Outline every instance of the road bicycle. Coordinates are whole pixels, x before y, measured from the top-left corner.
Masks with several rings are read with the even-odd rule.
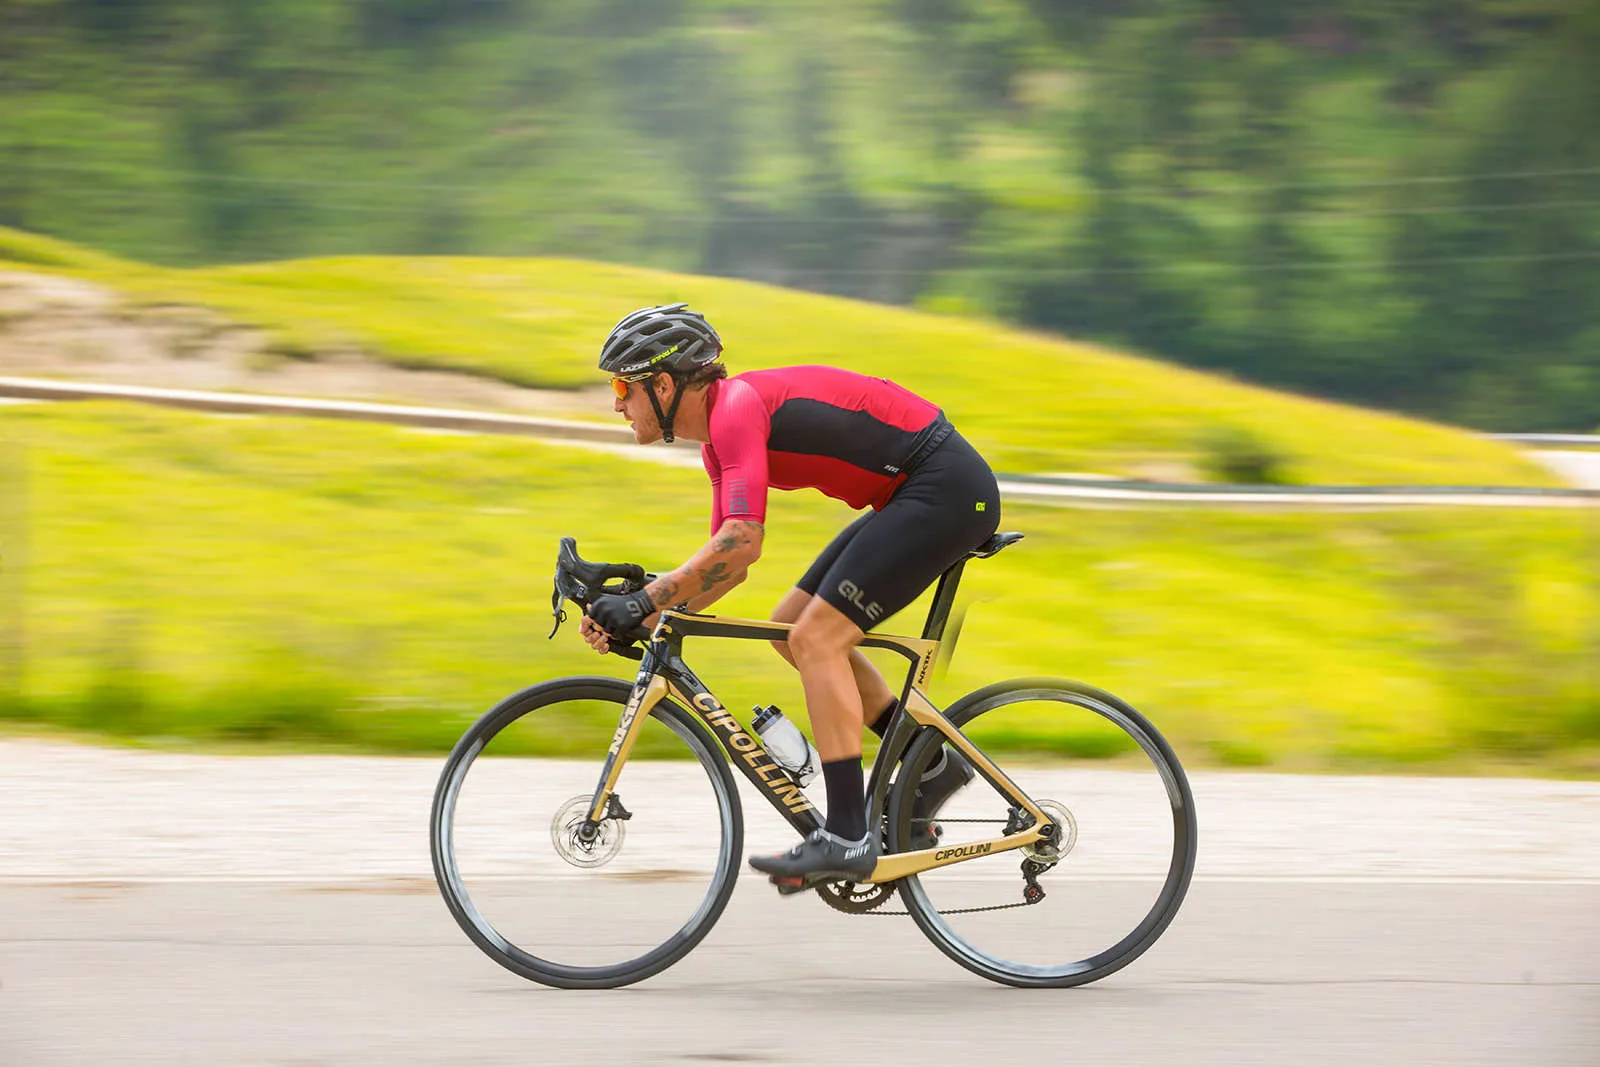
[[[611,650],[641,661],[633,684],[608,676],[569,676],[527,688],[494,706],[465,732],[444,764],[431,809],[431,853],[438,886],[462,930],[492,959],[525,979],[565,988],[620,987],[657,974],[690,953],[724,913],[744,859],[743,801],[732,770],[799,835],[822,824],[804,787],[722,703],[684,660],[686,638],[786,641],[789,624],[692,613],[680,605]],[[943,953],[982,977],[1014,986],[1071,987],[1106,977],[1144,953],[1171,923],[1188,889],[1196,858],[1196,814],[1188,780],[1170,745],[1140,712],[1103,690],[1058,678],[1022,678],[982,687],[941,710],[926,695],[966,561],[992,556],[1022,538],[1001,532],[948,568],[938,583],[920,639],[868,632],[860,646],[899,653],[910,665],[867,783],[868,826],[880,828],[883,853],[869,879],[813,887],[829,906],[856,915],[906,914]],[[585,609],[599,593],[632,592],[655,577],[636,564],[587,563],[568,536],[560,541],[552,604],[557,633],[567,600]],[[948,746],[963,753],[977,774],[930,823],[912,819],[917,784]],[[597,716],[618,722],[607,746],[585,745]],[[988,833],[953,841],[953,827],[988,826]],[[987,752],[1013,752],[1009,774]],[[527,758],[555,750],[567,759]],[[885,907],[898,895],[905,911]]]

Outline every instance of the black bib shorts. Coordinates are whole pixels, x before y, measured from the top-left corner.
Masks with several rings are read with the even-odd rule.
[[[864,631],[873,629],[909,605],[949,567],[994,534],[1000,521],[1000,499],[996,478],[985,459],[958,433],[951,431],[937,447],[920,459],[882,510],[864,513],[836,536],[797,583],[797,587],[837,608]]]

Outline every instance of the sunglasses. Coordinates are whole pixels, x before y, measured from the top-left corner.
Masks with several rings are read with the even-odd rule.
[[[630,383],[650,378],[653,372],[646,372],[622,376],[614,376],[610,380],[614,395],[619,399],[625,399],[628,395]]]

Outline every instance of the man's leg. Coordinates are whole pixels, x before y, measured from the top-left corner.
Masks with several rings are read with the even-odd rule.
[[[851,648],[849,655],[850,668],[860,699],[866,725],[881,734],[882,728],[887,725],[887,711],[896,698],[882,674],[858,648]],[[796,623],[806,607],[814,598],[811,594],[800,588],[793,588],[780,602],[771,615],[773,622]],[[791,666],[795,666],[795,660],[787,642],[772,642],[773,647]]]
[[[850,658],[864,631],[835,607],[814,597],[802,610],[790,633],[787,652],[800,674],[826,784],[827,816],[825,827],[782,856],[751,858],[750,865],[784,884],[803,886],[805,878],[826,873],[858,879],[871,875],[879,855],[876,835],[867,834],[863,774],[861,760],[862,701]]]
[[[801,676],[818,749],[825,759],[860,756],[863,700],[852,669],[851,656],[864,635],[862,630],[840,611],[821,599],[812,598],[790,632],[789,651]]]
[[[851,654],[864,635],[859,627],[832,605],[814,598],[804,609],[790,633],[789,650],[802,681],[815,741],[822,760],[827,784],[827,831],[852,842],[865,837],[864,785],[861,764],[862,700],[851,665]]]
[[[913,847],[932,847],[941,836],[932,819],[949,797],[972,780],[974,773],[969,762],[947,744],[935,760],[922,774],[913,809]],[[848,660],[863,712],[864,725],[883,738],[889,725],[891,708],[897,698],[881,673],[857,647],[850,647]],[[793,588],[772,613],[773,622],[796,623],[815,597],[803,589]],[[837,765],[831,771],[826,765],[829,759],[819,738],[817,742],[826,775],[853,781],[854,773]],[[774,649],[793,666],[797,665],[788,642],[772,642]],[[833,800],[836,791],[830,785],[828,810],[833,813],[837,808]],[[860,756],[859,729],[856,734],[855,755]],[[817,731],[816,714],[812,711],[813,731]],[[833,831],[835,825],[830,817],[828,828]]]
[[[993,532],[999,511],[998,486],[983,459],[953,435],[900,489],[882,510],[861,516],[834,539],[798,583],[798,592],[813,594],[808,601],[792,593],[779,611],[797,612],[785,655],[799,670],[826,779],[828,802],[827,825],[781,857],[751,857],[751,866],[780,880],[835,876],[857,880],[870,873],[876,861],[877,833],[867,834],[861,752],[863,697],[869,695],[882,704],[871,712],[875,720],[892,695],[880,677],[867,679],[871,694],[861,692],[852,656],[867,629],[893,616],[911,602],[951,564]],[[943,801],[919,782],[918,810],[925,825]]]

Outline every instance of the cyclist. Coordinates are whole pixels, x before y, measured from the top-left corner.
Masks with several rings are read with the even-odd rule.
[[[683,565],[635,594],[599,596],[579,626],[587,642],[603,654],[613,636],[652,626],[658,610],[683,603],[699,611],[738,585],[761,554],[768,489],[813,488],[866,512],[837,535],[772,613],[773,620],[793,624],[787,641],[773,646],[798,669],[825,778],[827,823],[785,854],[750,859],[751,866],[781,882],[806,884],[832,877],[862,880],[878,861],[878,835],[866,826],[861,736],[863,722],[883,737],[897,696],[857,647],[865,632],[905,608],[949,566],[995,533],[999,519],[999,491],[991,468],[934,405],[888,380],[823,366],[795,366],[727,375],[720,338],[702,315],[679,303],[641,309],[621,319],[603,344],[599,367],[611,375],[616,411],[627,418],[640,445],[682,437],[697,442],[713,488],[711,539]],[[949,797],[974,777],[969,762],[949,746],[920,781],[913,818],[929,821]]]

